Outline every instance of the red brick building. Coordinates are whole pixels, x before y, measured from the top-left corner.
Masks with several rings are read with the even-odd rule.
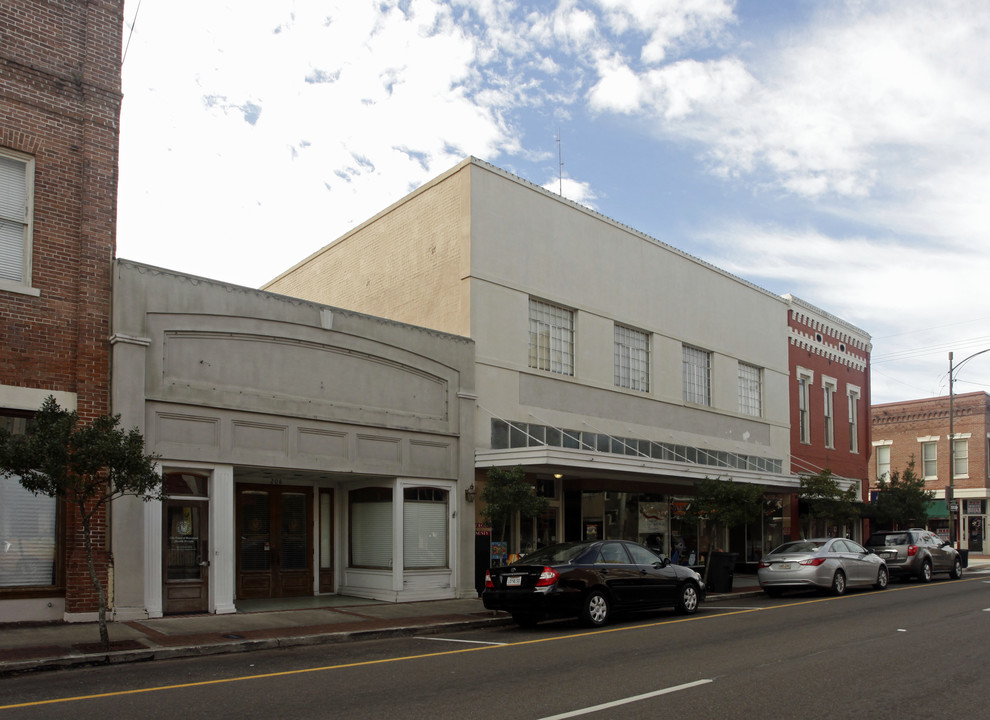
[[[952,405],[952,426],[955,442],[950,444],[950,400],[948,396],[875,405],[872,409],[873,457],[870,468],[870,485],[875,487],[879,477],[904,470],[913,457],[916,473],[925,480],[926,488],[935,491],[936,500],[929,511],[928,526],[946,539],[958,537],[962,547],[978,553],[984,552],[988,501],[990,497],[990,462],[988,458],[988,439],[990,435],[990,394],[983,392],[954,395]],[[951,479],[958,510],[950,515],[944,496]],[[959,510],[962,515],[962,533],[957,524]]]
[[[791,424],[791,468],[795,474],[816,474],[826,469],[857,487],[862,500],[868,500],[869,466],[871,446],[870,405],[870,372],[871,336],[853,325],[793,296],[787,295],[788,315]],[[843,528],[821,527],[807,528],[811,534],[843,532]],[[858,539],[865,528],[856,527],[844,529]],[[798,499],[793,497],[792,515],[798,518]]]
[[[0,7],[0,422],[17,432],[49,394],[87,419],[108,411],[111,262],[114,254],[123,0],[5,0]],[[14,480],[0,480],[0,616],[5,620],[87,618],[98,608],[87,572],[80,530],[67,508],[24,492]],[[96,528],[101,573],[107,578],[105,518],[100,518]]]

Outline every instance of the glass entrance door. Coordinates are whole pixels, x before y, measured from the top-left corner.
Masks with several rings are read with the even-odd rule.
[[[237,489],[237,597],[243,599],[303,596],[313,594],[313,554],[311,507],[312,490],[308,488],[244,485]]]

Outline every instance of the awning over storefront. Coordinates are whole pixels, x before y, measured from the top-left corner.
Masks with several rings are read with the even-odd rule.
[[[947,505],[944,499],[939,499],[930,501],[927,512],[928,518],[942,518],[947,519],[950,517]]]

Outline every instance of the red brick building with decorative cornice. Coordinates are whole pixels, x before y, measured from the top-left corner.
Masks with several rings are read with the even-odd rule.
[[[872,348],[870,335],[851,324],[791,295],[784,295],[789,305],[788,316],[791,417],[791,468],[795,474],[816,474],[826,469],[842,478],[856,483],[864,501],[868,498],[868,470],[871,447],[870,402],[870,357]],[[857,538],[863,528],[846,528]],[[821,533],[833,530],[821,527]]]
[[[928,526],[947,539],[958,536],[962,547],[975,552],[984,552],[988,501],[990,497],[990,461],[988,457],[988,440],[990,436],[990,394],[982,392],[954,395],[952,405],[952,429],[955,436],[955,448],[950,443],[950,400],[948,396],[875,405],[872,409],[872,433],[873,459],[870,465],[870,483],[874,488],[879,477],[896,471],[901,473],[913,457],[916,473],[925,479],[927,489],[934,490],[936,499],[929,513]],[[951,522],[956,525],[960,509],[962,514],[962,533],[950,532],[950,513],[945,501],[945,491],[951,482],[955,497],[959,504]]]
[[[5,0],[0,7],[0,424],[17,433],[49,394],[87,420],[109,411],[109,336],[112,259],[114,255],[123,13],[123,0]],[[0,480],[0,616],[5,620],[89,619],[98,607],[88,574],[80,529],[70,510],[49,498],[35,498],[14,480]],[[105,517],[94,520],[100,573],[107,579],[108,560]]]

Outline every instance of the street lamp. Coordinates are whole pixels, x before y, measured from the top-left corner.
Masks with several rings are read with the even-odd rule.
[[[957,364],[953,365],[953,353],[949,351],[949,430],[950,452],[949,485],[947,491],[947,508],[950,514],[950,541],[956,544],[957,549],[961,549],[962,520],[962,506],[954,497],[955,451],[954,422],[954,378],[953,373],[959,369],[972,358],[990,352],[990,347],[966,357]],[[954,499],[957,507],[956,514],[956,520],[958,524],[958,535],[956,535],[955,526],[952,522],[951,503]]]

